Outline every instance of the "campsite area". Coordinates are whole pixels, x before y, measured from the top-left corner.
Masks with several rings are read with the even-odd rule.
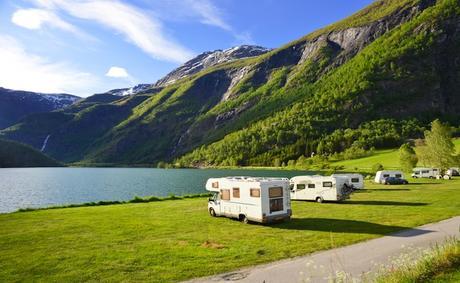
[[[0,281],[6,282],[27,281],[138,281],[169,282],[210,275],[284,258],[308,254],[316,251],[347,245],[404,229],[438,221],[457,215],[460,210],[460,177],[452,180],[411,179],[409,185],[392,186],[378,185],[366,181],[366,189],[355,193],[344,203],[319,203],[298,201],[293,202],[293,217],[291,221],[271,225],[245,224],[226,218],[212,218],[207,214],[207,198],[172,200],[147,203],[41,210],[0,215],[0,251],[2,255],[0,263]]]

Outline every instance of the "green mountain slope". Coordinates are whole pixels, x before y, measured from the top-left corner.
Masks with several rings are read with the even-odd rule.
[[[377,2],[348,18],[260,56],[237,60],[210,67],[167,86],[163,86],[128,97],[91,97],[65,110],[27,118],[20,123],[0,132],[5,137],[27,143],[39,149],[47,135],[51,135],[45,152],[58,159],[69,162],[128,164],[153,164],[159,161],[176,161],[184,165],[272,165],[275,158],[285,161],[315,152],[326,153],[339,152],[351,146],[366,147],[396,146],[408,137],[417,137],[433,116],[456,122],[460,105],[456,98],[459,76],[458,2],[451,0],[386,0]]]
[[[57,167],[62,166],[62,164],[29,146],[15,142],[6,140],[0,140],[0,168],[17,167]]]
[[[382,146],[392,146],[401,142],[406,138],[417,136],[421,131],[418,124],[427,122],[436,117],[441,117],[454,123],[458,123],[460,106],[457,102],[460,69],[458,64],[460,45],[459,2],[446,0],[438,2],[436,6],[427,9],[419,16],[387,33],[368,46],[348,62],[315,81],[311,88],[305,90],[305,99],[267,119],[226,136],[223,140],[197,150],[181,159],[180,163],[191,164],[236,165],[272,165],[275,158],[287,161],[312,152],[329,153],[338,152],[355,144],[361,147]],[[403,120],[414,117],[419,120]]]

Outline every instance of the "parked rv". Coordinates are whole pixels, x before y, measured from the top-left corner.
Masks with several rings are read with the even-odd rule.
[[[439,174],[440,176],[440,170],[436,168],[415,168],[413,169],[412,178],[428,178],[433,179],[438,177]]]
[[[375,183],[379,183],[383,184],[384,183],[386,178],[391,177],[404,179],[404,175],[402,171],[393,170],[395,171],[389,170],[383,170],[381,171],[377,171],[376,174],[374,181]]]
[[[460,176],[460,169],[458,168],[449,168],[446,173],[447,175],[452,176]]]
[[[342,174],[333,174],[332,177],[344,177],[348,178],[349,184],[350,185],[351,185],[353,189],[364,189],[364,179],[363,175],[354,173],[347,174],[349,173],[344,173]]]
[[[323,176],[316,175],[312,176],[297,176],[290,179],[291,187],[291,200],[312,200],[320,203],[324,201],[342,201],[348,198],[353,190],[349,182],[348,177],[340,176]]]
[[[289,180],[286,178],[268,178],[246,177],[226,177],[222,178],[209,178],[206,184],[206,189],[214,194],[209,200],[208,205],[208,210],[211,216],[223,216],[231,218],[235,218],[245,223],[251,221],[265,223],[290,219],[292,213],[291,208],[289,186]]]

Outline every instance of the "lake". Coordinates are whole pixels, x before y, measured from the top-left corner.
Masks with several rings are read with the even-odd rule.
[[[171,194],[179,195],[205,193],[205,182],[209,177],[244,176],[289,177],[310,173],[306,171],[264,170],[252,170],[244,169],[230,170],[208,169],[165,169],[143,168],[7,168],[0,170],[0,213],[12,212],[22,208],[32,208],[108,200],[129,200],[137,196],[167,196]]]

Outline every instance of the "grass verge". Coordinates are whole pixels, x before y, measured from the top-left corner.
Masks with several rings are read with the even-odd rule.
[[[63,205],[46,207],[38,208],[21,208],[16,212],[27,212],[39,210],[57,209],[68,208],[85,207],[94,206],[115,205],[133,203],[145,203],[161,201],[172,200],[177,200],[195,198],[202,198],[211,196],[211,194],[205,193],[201,194],[191,194],[187,195],[179,196],[172,194],[167,197],[155,197],[157,196],[141,197],[137,196],[130,200],[124,201],[108,201],[88,202],[84,203]]]
[[[385,270],[382,273],[375,281],[378,283],[391,283],[414,282],[459,282],[460,276],[460,241],[456,239],[452,239],[444,244],[435,246],[430,250],[426,251],[420,259],[415,261],[407,260],[401,263],[399,263],[397,267]]]

